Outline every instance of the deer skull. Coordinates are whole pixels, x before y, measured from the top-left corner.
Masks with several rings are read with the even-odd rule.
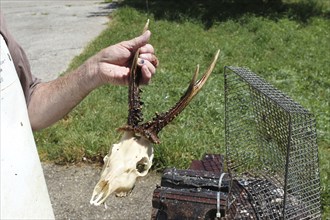
[[[95,186],[90,203],[94,205],[99,205],[103,203],[111,193],[116,193],[117,196],[125,196],[131,191],[134,186],[136,179],[147,174],[152,164],[153,154],[153,144],[160,144],[157,134],[183,110],[200,90],[207,80],[214,68],[220,51],[217,52],[211,64],[200,80],[196,81],[199,70],[198,64],[192,80],[187,90],[176,105],[167,112],[160,114],[156,114],[152,121],[140,124],[143,120],[142,115],[142,102],[140,101],[139,76],[140,69],[137,69],[137,61],[139,54],[139,49],[134,56],[130,74],[129,85],[129,111],[127,125],[118,129],[124,132],[122,138],[118,144],[114,144],[107,155],[104,159],[105,164],[99,181]],[[148,27],[148,21],[144,30],[146,31]]]
[[[145,176],[148,172],[152,164],[153,154],[153,148],[151,142],[147,139],[143,137],[136,137],[133,132],[126,131],[124,134],[119,144],[114,144],[108,155],[104,159],[105,163],[100,180],[95,187],[91,201],[91,204],[98,205],[105,201],[110,194],[114,192],[119,197],[126,196],[134,186],[137,177]]]

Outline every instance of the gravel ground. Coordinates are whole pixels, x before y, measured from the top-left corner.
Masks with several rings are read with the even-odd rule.
[[[115,4],[100,4],[102,0],[68,0],[64,1],[60,0],[53,1],[39,0],[33,1],[1,0],[1,9],[5,16],[7,23],[9,29],[26,52],[29,58],[33,74],[45,81],[51,80],[57,78],[59,74],[66,70],[67,66],[74,57],[80,54],[85,46],[105,29],[109,19],[106,15],[114,9]],[[103,206],[96,207],[89,204],[93,189],[100,176],[101,167],[93,165],[84,165],[60,166],[52,164],[42,164],[48,188],[56,219],[84,219],[88,220],[97,219],[150,219],[152,194],[156,184],[160,182],[160,176],[152,172],[143,178],[138,180],[133,192],[127,198],[118,198],[111,196],[107,202],[107,208]]]

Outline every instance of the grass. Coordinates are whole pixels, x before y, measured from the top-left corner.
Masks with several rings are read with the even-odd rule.
[[[123,6],[112,15],[113,19],[106,30],[86,48],[84,52],[73,60],[68,71],[77,67],[85,60],[102,48],[120,41],[134,37],[140,32],[147,18],[151,20],[150,29],[153,33],[151,41],[155,48],[161,63],[150,85],[144,88],[142,98],[144,102],[144,119],[151,119],[155,112],[165,111],[177,101],[187,86],[198,62],[202,72],[206,69],[213,55],[219,47],[222,51],[220,59],[214,72],[203,90],[191,103],[186,110],[160,133],[162,143],[155,147],[154,169],[159,170],[168,167],[186,168],[193,159],[200,159],[204,153],[225,153],[224,144],[224,110],[223,67],[227,65],[248,67],[313,113],[317,120],[318,138],[320,161],[322,204],[324,218],[330,218],[330,180],[330,112],[329,108],[330,92],[330,56],[329,3],[325,1],[260,1],[260,9],[253,4],[240,5],[239,1],[223,1],[219,4],[214,4],[218,1],[183,1],[191,7],[182,7],[173,1],[149,1],[147,8],[146,1],[121,1]],[[115,129],[125,124],[127,115],[127,87],[112,86],[108,85],[95,90],[76,108],[62,120],[51,127],[35,134],[39,152],[43,161],[53,161],[60,164],[86,161],[99,162],[108,151],[111,145],[119,140],[120,135]],[[176,4],[176,10],[172,10],[171,4]]]

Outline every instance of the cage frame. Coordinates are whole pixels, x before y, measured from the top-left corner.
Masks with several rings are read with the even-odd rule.
[[[270,137],[281,137],[278,139],[287,139],[284,143],[276,142],[278,150],[285,144],[285,156],[284,175],[281,180],[281,174],[273,179],[279,178],[277,185],[283,185],[283,198],[282,205],[277,205],[282,209],[279,215],[281,219],[295,219],[300,218],[295,215],[295,211],[290,211],[290,204],[288,195],[300,196],[300,194],[295,192],[290,192],[293,190],[291,185],[294,178],[300,179],[301,173],[295,174],[291,177],[292,171],[292,162],[297,158],[292,158],[293,142],[294,126],[295,117],[303,116],[309,120],[307,130],[312,133],[312,144],[311,150],[314,154],[312,163],[316,164],[311,172],[315,172],[313,179],[309,180],[314,182],[315,189],[312,191],[317,194],[314,195],[315,205],[311,215],[306,214],[308,219],[321,219],[320,190],[320,181],[319,160],[317,142],[316,121],[314,115],[297,103],[292,99],[270,84],[253,72],[246,68],[229,66],[224,66],[224,73],[225,107],[225,137],[226,157],[227,169],[233,178],[239,180],[244,172],[249,172],[253,175],[260,176],[260,173],[256,173],[254,169],[250,170],[249,168],[238,171],[241,165],[236,163],[237,158],[233,158],[231,154],[233,149],[231,136],[232,130],[232,126],[230,121],[232,116],[230,116],[232,109],[230,104],[231,86],[227,83],[232,83],[229,78],[232,73],[242,85],[247,86],[249,90],[247,96],[253,96],[252,92],[256,92],[260,99],[264,98],[266,103],[269,102],[271,106],[265,108],[277,108],[282,111],[284,116],[289,117],[280,119],[288,123],[288,133],[283,136],[282,134],[277,135],[271,134]],[[254,105],[253,103],[247,108],[253,108],[246,111],[253,111],[250,120],[252,124],[255,123],[256,136],[251,138],[265,139],[266,140],[252,140],[256,142],[260,142],[256,148],[262,148],[267,143],[265,136],[262,131],[258,131],[258,127],[257,123],[261,124],[262,120],[256,108],[258,100],[254,100]],[[272,182],[273,176],[266,176],[270,174],[265,171],[265,178],[269,178]],[[272,145],[266,149],[273,150]],[[274,114],[268,112],[267,117]],[[310,194],[312,192],[306,192],[304,195]],[[302,197],[302,204],[306,203]],[[270,119],[264,122],[269,124]],[[275,133],[275,131],[270,130],[270,133]],[[277,175],[275,170],[275,174],[269,173],[272,175]],[[253,102],[253,97],[249,100]],[[302,143],[303,147],[307,144]],[[238,117],[233,113],[234,117]],[[245,94],[242,94],[243,99]],[[281,131],[281,128],[276,129]],[[243,165],[245,158],[243,158]],[[261,169],[257,167],[256,170]],[[277,219],[277,215],[274,219]]]

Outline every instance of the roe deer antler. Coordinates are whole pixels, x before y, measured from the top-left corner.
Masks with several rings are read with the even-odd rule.
[[[124,132],[123,136],[118,144],[114,144],[112,148],[108,154],[104,159],[105,164],[99,181],[95,186],[90,203],[95,205],[99,205],[103,203],[111,193],[115,192],[117,196],[126,196],[133,188],[137,177],[145,176],[148,172],[152,164],[153,154],[153,144],[160,144],[158,133],[180,113],[187,106],[194,96],[198,93],[209,77],[214,68],[219,55],[220,51],[217,52],[211,64],[200,80],[196,81],[198,75],[199,69],[198,65],[189,86],[187,90],[176,105],[166,112],[161,114],[157,114],[151,121],[141,124],[143,120],[142,109],[142,103],[140,99],[140,93],[139,82],[141,75],[141,69],[137,68],[137,62],[139,54],[139,49],[134,56],[129,78],[129,111],[127,125],[118,129]],[[149,20],[144,29],[144,33],[148,28]]]

